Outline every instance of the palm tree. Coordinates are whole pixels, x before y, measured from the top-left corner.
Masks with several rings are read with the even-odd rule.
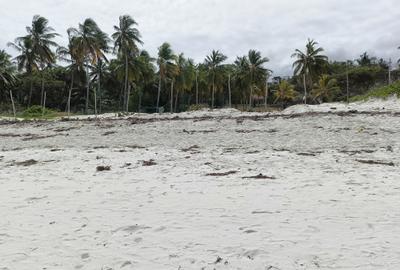
[[[0,50],[0,99],[4,99],[6,95],[6,91],[5,91],[8,87],[14,115],[15,118],[16,114],[15,107],[12,92],[11,87],[16,81],[15,72],[15,68],[11,61],[11,56],[7,54],[4,50]]]
[[[159,111],[160,95],[161,95],[162,85],[163,81],[165,83],[168,77],[173,77],[170,75],[175,73],[176,66],[175,66],[174,62],[176,58],[170,44],[166,43],[164,43],[159,47],[158,51],[158,55],[157,62],[159,69],[159,81],[158,85],[157,106],[157,111]],[[173,79],[171,82],[171,90],[173,87]]]
[[[17,67],[19,71],[23,71],[23,70],[27,73],[30,78],[30,88],[28,100],[28,107],[30,106],[32,97],[33,89],[33,85],[32,74],[39,70],[39,66],[37,56],[33,52],[32,46],[32,42],[31,38],[27,37],[20,37],[15,40],[14,43],[10,42],[6,45],[15,49],[20,54],[14,59],[17,63]]]
[[[128,86],[126,98],[127,98],[126,104],[124,104],[124,109],[127,113],[129,110],[131,88],[137,89],[139,96],[139,112],[141,105],[141,98],[142,90],[153,78],[155,67],[152,63],[156,60],[150,56],[148,52],[143,50],[138,53],[138,55],[130,55],[129,57],[130,61],[128,63]],[[125,63],[125,59],[119,58],[114,61],[114,70],[116,74],[118,79],[125,78],[126,72]]]
[[[356,62],[361,66],[369,66],[373,64],[377,61],[376,57],[372,57],[366,52],[364,52],[364,53],[360,55],[359,59],[356,59]]]
[[[53,47],[57,48],[58,44],[54,40],[58,35],[53,28],[48,25],[49,21],[45,18],[36,14],[33,18],[31,26],[26,27],[27,35],[16,39],[14,43],[9,43],[9,46],[11,46],[21,53],[17,58],[18,63],[20,69],[25,68],[27,73],[30,74],[40,67],[42,72],[41,95],[41,105],[43,104],[44,86],[44,69],[50,65],[55,63],[56,59],[56,54],[52,51]],[[29,104],[32,95],[30,92]],[[31,84],[31,92],[32,90],[32,82]]]
[[[136,56],[140,52],[136,43],[143,44],[140,33],[138,29],[134,27],[137,23],[132,17],[128,15],[124,15],[119,17],[119,26],[114,26],[114,30],[116,31],[112,36],[114,43],[114,53],[118,53],[119,57],[124,58],[125,75],[124,84],[124,103],[127,108],[128,92],[128,82],[129,56]]]
[[[15,68],[11,61],[11,56],[4,51],[5,50],[0,50],[0,89],[4,89],[9,86],[10,86],[15,83],[16,79],[15,74]]]
[[[195,79],[196,73],[194,62],[192,59],[187,59],[185,58],[183,53],[182,53],[177,57],[176,62],[176,72],[174,78],[176,92],[175,99],[175,107],[174,111],[176,112],[178,107],[178,99],[181,92],[189,92],[193,87]],[[172,100],[171,98],[171,102],[172,104]],[[172,106],[171,109],[172,111]]]
[[[284,80],[279,84],[278,89],[274,94],[275,98],[275,99],[274,103],[281,102],[282,102],[283,105],[285,105],[289,102],[293,101],[296,97],[298,93],[294,90],[294,86],[287,81],[285,80]]]
[[[152,58],[148,52],[144,50],[142,50],[139,55],[138,59],[138,63],[140,67],[140,72],[141,78],[137,84],[138,88],[139,101],[138,104],[138,112],[141,112],[142,97],[145,86],[150,83],[154,80],[154,77],[156,68],[154,64],[155,60],[156,59]]]
[[[32,45],[32,51],[38,60],[41,68],[42,73],[41,96],[41,105],[43,105],[44,89],[44,69],[50,65],[56,63],[56,55],[52,49],[53,47],[57,48],[58,44],[54,40],[58,35],[53,28],[48,25],[49,21],[45,18],[39,15],[34,15],[32,23],[32,27],[26,27],[28,34],[25,38],[31,39]]]
[[[243,57],[237,57],[237,58],[234,63],[234,78],[236,86],[241,91],[241,102],[243,105],[243,110],[247,99],[247,95],[246,91],[242,90],[249,89],[250,81],[248,70],[249,70],[249,62],[247,57],[245,56],[241,56]]]
[[[328,59],[327,56],[320,54],[325,50],[321,47],[315,47],[319,44],[316,41],[309,39],[306,46],[306,50],[307,51],[303,52],[298,49],[296,49],[292,57],[297,59],[293,64],[294,70],[294,74],[297,76],[303,75],[304,97],[304,101],[307,105],[307,78],[312,86],[313,76],[317,76],[321,71],[322,68],[326,63]]]
[[[253,91],[254,85],[256,80],[260,81],[260,79],[263,83],[266,79],[266,77],[269,72],[269,70],[264,67],[265,63],[269,62],[269,59],[265,57],[262,57],[260,51],[250,50],[248,54],[248,65],[249,71],[248,69],[250,80],[250,91],[249,108],[253,107],[252,106],[252,101]]]
[[[316,101],[320,103],[325,102],[323,101],[331,102],[336,94],[340,91],[340,89],[337,85],[337,80],[335,79],[330,79],[328,75],[322,75],[318,82],[314,84],[314,87],[311,93],[312,96],[314,101]]]
[[[67,105],[67,110],[69,116],[71,107],[71,98],[72,92],[74,85],[75,74],[79,72],[84,72],[84,55],[82,55],[77,47],[78,43],[76,37],[74,37],[70,31],[67,31],[69,40],[68,47],[58,47],[57,53],[60,59],[65,62],[69,63],[68,69],[70,70],[71,76],[71,82],[68,94]]]
[[[172,112],[176,111],[177,106],[176,105],[178,99],[179,91],[185,87],[185,72],[184,74],[185,64],[186,60],[183,53],[180,53],[175,59],[175,66],[174,73],[172,77],[171,89],[170,98],[170,110],[171,114]],[[174,87],[177,89],[175,107],[175,111],[174,109],[174,104],[173,100],[174,96]]]
[[[86,101],[85,108],[87,114],[89,107],[90,78],[89,80],[89,64],[96,65],[100,59],[107,59],[105,55],[105,51],[107,47],[108,40],[107,36],[98,26],[96,22],[92,19],[88,18],[81,24],[79,24],[78,28],[72,28],[68,29],[68,31],[74,39],[75,46],[78,54],[85,59],[86,72],[87,76],[86,95]]]
[[[400,64],[400,57],[397,62]],[[398,48],[400,51],[400,46]]]
[[[214,100],[216,88],[216,77],[221,73],[222,69],[222,63],[226,61],[227,57],[223,54],[217,50],[217,51],[213,50],[211,54],[206,57],[205,61],[205,65],[206,65],[208,69],[208,73],[211,79],[212,85],[212,98],[211,107],[213,110],[214,106]]]

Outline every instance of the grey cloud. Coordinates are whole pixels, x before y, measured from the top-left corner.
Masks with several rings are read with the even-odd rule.
[[[104,31],[111,33],[113,25],[117,23],[119,15],[130,14],[137,20],[145,42],[144,47],[154,54],[162,42],[167,41],[173,45],[176,52],[182,52],[200,62],[213,49],[219,49],[229,56],[231,62],[239,55],[244,55],[250,48],[258,49],[271,60],[268,67],[274,70],[274,75],[287,75],[291,73],[291,54],[295,48],[303,48],[308,37],[316,39],[331,58],[340,60],[357,58],[365,50],[379,57],[396,59],[400,58],[400,50],[395,49],[400,45],[399,11],[396,7],[397,0],[382,0],[378,1],[366,0],[304,0],[300,1],[286,0],[201,0],[62,0],[18,0],[10,1],[3,0],[0,12],[0,48],[5,48],[8,41],[12,41],[16,36],[25,34],[25,26],[29,24],[34,14],[40,14],[48,18],[52,26],[64,36],[59,41],[63,44],[66,40],[65,32],[68,27],[75,26],[86,18],[91,17],[97,21]]]

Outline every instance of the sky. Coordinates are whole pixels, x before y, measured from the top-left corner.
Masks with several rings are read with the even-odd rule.
[[[266,67],[273,70],[275,76],[292,75],[292,62],[291,55],[296,48],[303,50],[308,38],[315,39],[325,50],[325,54],[333,60],[355,59],[365,51],[374,56],[395,61],[400,58],[400,18],[399,0],[234,0],[0,0],[0,48],[15,56],[14,51],[5,44],[25,34],[25,27],[31,23],[33,15],[39,14],[49,19],[51,26],[62,35],[57,41],[64,46],[67,40],[66,28],[75,27],[86,18],[93,18],[106,33],[112,33],[120,15],[129,14],[138,22],[144,43],[144,48],[156,56],[157,48],[164,42],[169,42],[177,54],[181,52],[201,63],[212,49],[220,50],[229,57],[228,62],[233,62],[237,56],[245,55],[249,49],[256,49],[271,60]]]

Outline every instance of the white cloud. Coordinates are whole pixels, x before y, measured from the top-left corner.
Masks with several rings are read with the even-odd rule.
[[[365,50],[381,57],[397,59],[400,53],[396,48],[400,45],[400,36],[399,13],[396,0],[351,0],[303,0],[299,1],[285,0],[168,0],[44,0],[16,0],[12,1],[0,0],[2,8],[0,10],[0,48],[4,48],[7,42],[12,40],[17,36],[25,34],[25,26],[30,24],[33,15],[38,14],[47,17],[54,28],[64,35],[60,42],[65,42],[66,29],[76,25],[87,17],[91,17],[97,21],[104,31],[111,33],[113,25],[117,23],[119,15],[130,14],[137,20],[145,42],[144,47],[154,54],[158,46],[165,41],[169,41],[177,52],[182,52],[198,61],[202,61],[212,49],[219,49],[229,56],[232,62],[237,55],[245,54],[251,47],[260,50],[271,59],[269,67],[273,69],[276,75],[284,75],[291,72],[291,61],[290,56],[294,49],[303,47],[308,37],[315,38],[326,50],[327,54],[340,60],[348,58],[354,59]]]

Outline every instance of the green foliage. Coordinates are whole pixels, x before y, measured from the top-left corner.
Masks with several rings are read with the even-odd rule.
[[[195,105],[192,105],[188,107],[188,111],[197,111],[207,109],[209,109],[209,106],[206,104],[197,104],[199,105],[193,104]]]
[[[57,112],[51,109],[45,108],[36,105],[28,108],[23,112],[21,116],[24,118],[29,119],[47,119],[52,118],[57,116]]]
[[[278,88],[276,92],[275,93],[275,99],[274,103],[280,102],[281,103],[284,105],[295,100],[298,95],[298,92],[295,91],[294,86],[287,81],[286,82],[285,80],[280,83]]]
[[[314,40],[309,39],[306,45],[306,50],[303,52],[296,48],[294,55],[293,53],[291,57],[296,59],[293,65],[294,70],[294,74],[298,76],[303,75],[307,76],[309,80],[311,80],[319,76],[323,70],[326,66],[329,57],[321,54],[325,51],[322,47],[317,47],[319,43]]]
[[[325,102],[332,102],[334,98],[340,90],[340,89],[337,85],[337,80],[331,78],[330,79],[328,75],[322,75],[319,80],[318,83],[315,83],[313,88],[311,92],[311,96],[312,96],[314,101],[316,101],[320,103]]]
[[[390,85],[376,88],[370,91],[363,95],[356,96],[350,99],[352,102],[359,101],[365,101],[372,98],[380,98],[385,99],[391,96],[395,96],[400,97],[400,81],[398,81]]]

